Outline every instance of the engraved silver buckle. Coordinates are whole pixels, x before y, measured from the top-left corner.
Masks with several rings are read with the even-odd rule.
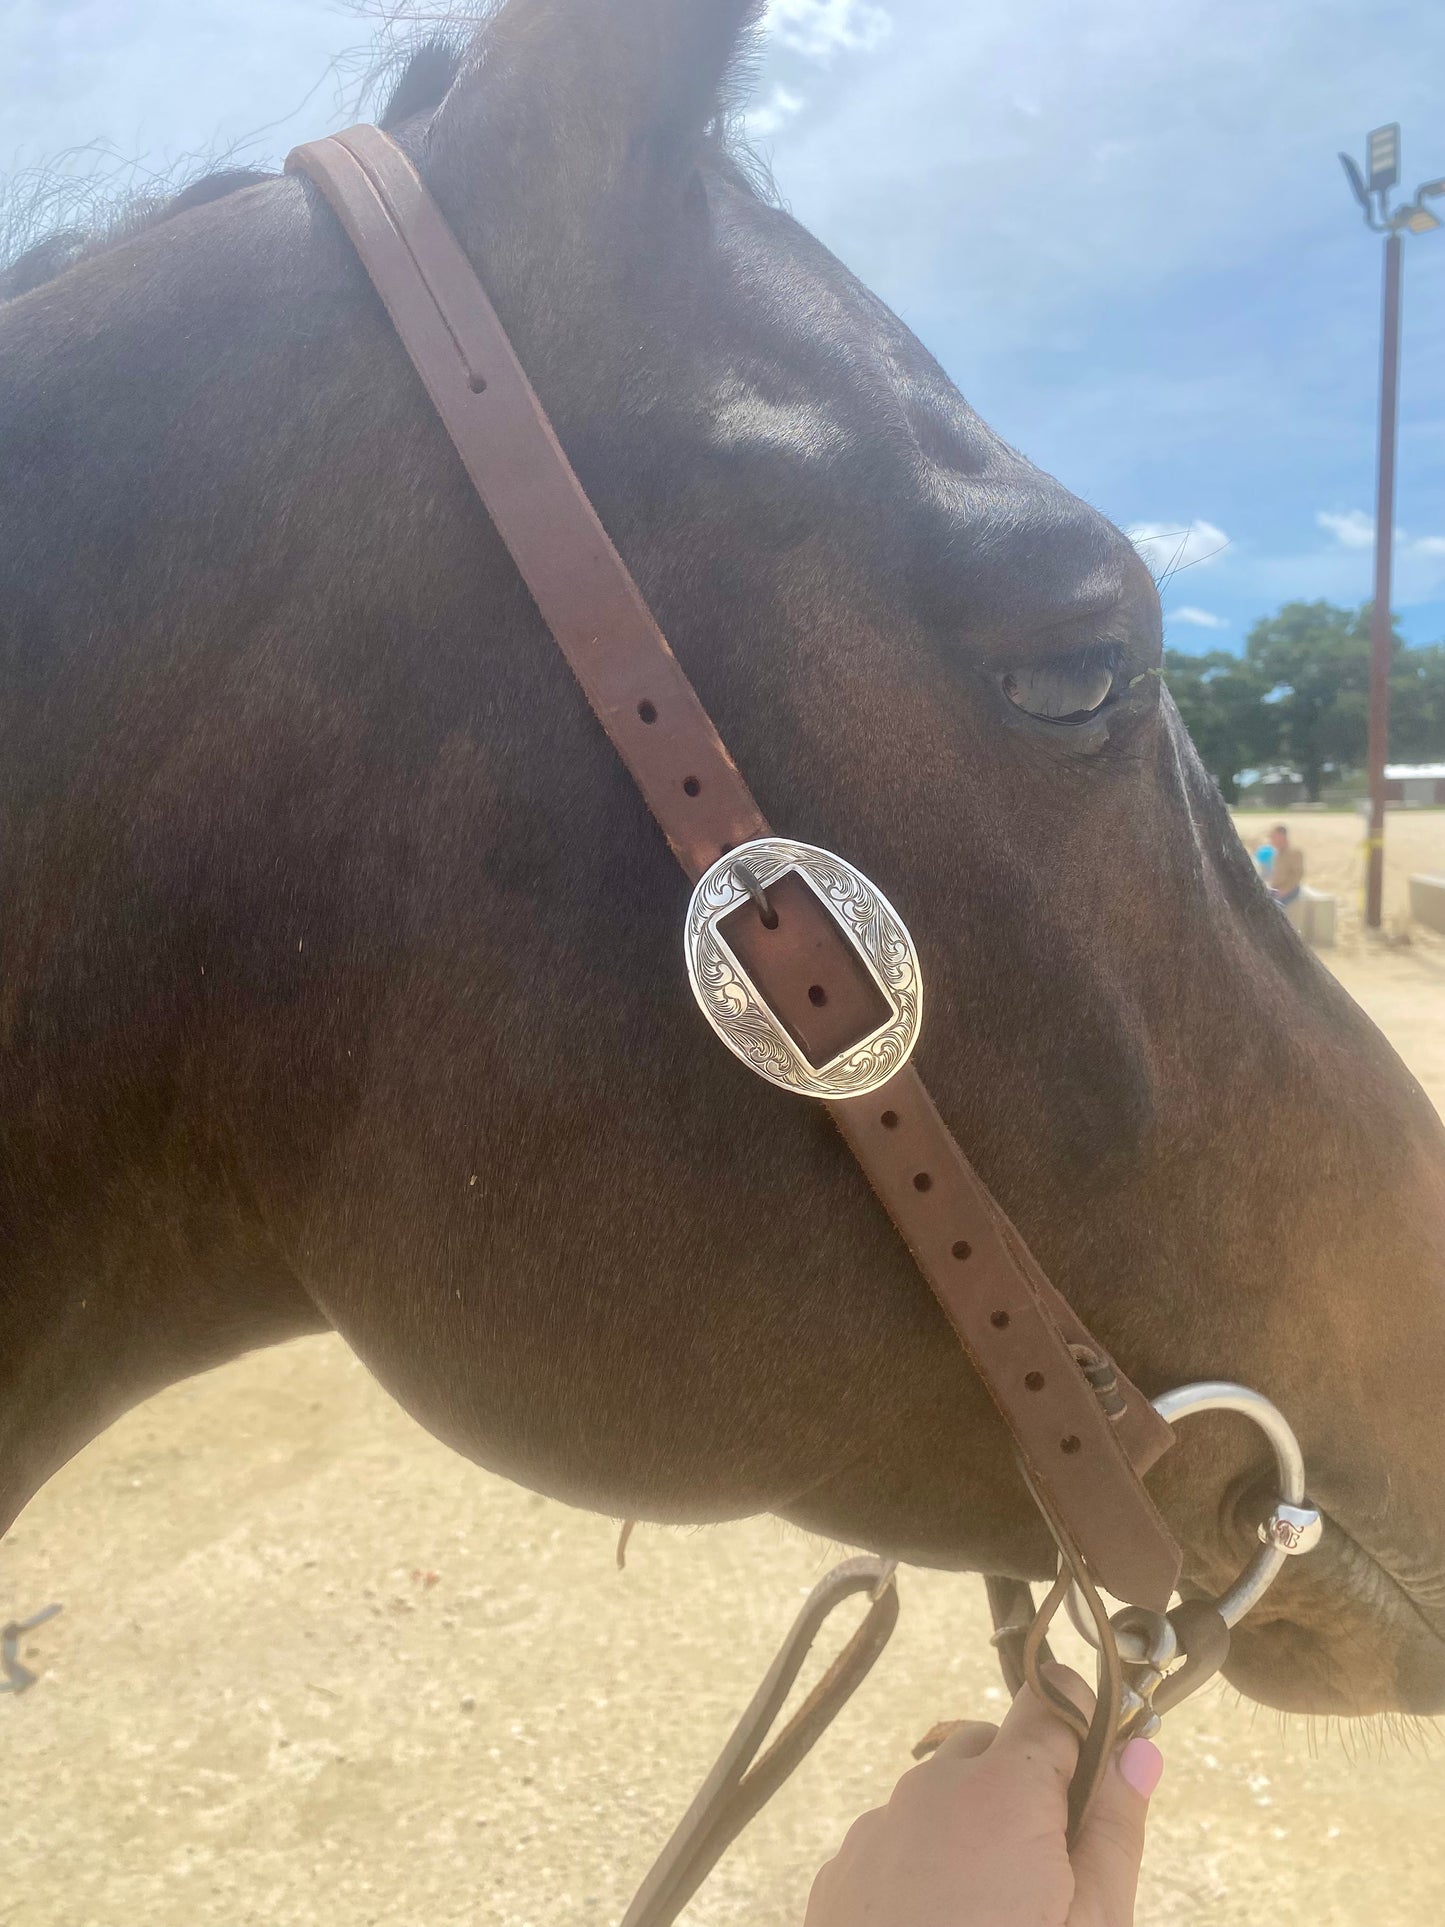
[[[686,918],[685,951],[689,981],[703,1013],[728,1049],[760,1076],[783,1089],[823,1099],[860,1096],[883,1086],[908,1060],[920,1031],[923,996],[919,958],[905,924],[879,889],[844,860],[822,849],[770,836],[742,844],[714,863],[696,884]],[[825,906],[864,965],[890,1010],[889,1020],[822,1066],[811,1065],[759,992],[721,934],[719,924],[750,897],[792,871],[801,876]]]

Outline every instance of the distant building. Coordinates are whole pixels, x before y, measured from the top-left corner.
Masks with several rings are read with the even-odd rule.
[[[1417,764],[1389,763],[1385,769],[1385,794],[1387,804],[1399,807],[1445,807],[1445,761]],[[1237,778],[1241,807],[1280,809],[1304,803],[1308,795],[1305,783],[1297,771],[1283,764],[1242,771]],[[1330,768],[1326,775],[1326,787],[1338,780],[1338,772]]]
[[[1385,796],[1387,802],[1408,807],[1445,806],[1445,761],[1425,764],[1387,764],[1385,768]]]
[[[1267,766],[1261,769],[1241,771],[1237,779],[1241,806],[1251,808],[1284,808],[1307,800],[1307,787],[1299,773],[1287,766]]]

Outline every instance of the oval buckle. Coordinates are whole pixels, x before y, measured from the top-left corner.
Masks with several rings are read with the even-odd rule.
[[[704,1015],[728,1049],[759,1076],[781,1088],[823,1099],[853,1098],[878,1089],[907,1062],[920,1031],[923,992],[918,956],[906,927],[883,893],[851,865],[825,850],[783,838],[767,837],[741,844],[712,865],[697,882],[689,905],[684,936],[688,979]],[[809,1062],[755,986],[719,929],[721,922],[746,901],[792,871],[810,886],[864,965],[888,1008],[887,1020],[820,1067]]]

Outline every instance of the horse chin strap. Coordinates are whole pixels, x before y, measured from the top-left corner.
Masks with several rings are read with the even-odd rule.
[[[1217,1667],[1228,1641],[1208,1634],[1247,1611],[1290,1552],[1308,1550],[1320,1521],[1306,1504],[1298,1447],[1279,1413],[1244,1387],[1189,1386],[1150,1405],[1051,1284],[962,1151],[909,1061],[921,1027],[925,995],[918,953],[902,920],[879,888],[839,855],[773,833],[585,493],[474,270],[408,156],[382,131],[364,126],[294,151],[286,167],[318,190],[352,243],[475,489],[600,724],[642,794],[693,889],[684,919],[683,963],[702,1014],[724,1046],[770,1084],[823,1103],[903,1239],[1012,1436],[1029,1489],[1059,1546],[1059,1575],[1037,1614],[1026,1588],[992,1582],[998,1645],[1011,1686],[1024,1680],[1081,1736],[1070,1814],[1077,1833],[1116,1742]],[[664,1927],[740,1828],[802,1757],[878,1658],[898,1611],[891,1565],[853,1559],[819,1584],[705,1786],[627,1917],[628,1927]],[[1267,1431],[1281,1469],[1281,1503],[1261,1530],[1265,1548],[1217,1608],[1167,1610],[1181,1572],[1182,1554],[1142,1483],[1180,1416],[1205,1408],[1244,1411]],[[766,1754],[757,1754],[822,1622],[843,1597],[869,1592],[863,1625]],[[1062,1604],[1098,1652],[1098,1694],[1091,1718],[1077,1709],[1047,1672],[1047,1629]],[[1101,1587],[1131,1603],[1110,1616]]]

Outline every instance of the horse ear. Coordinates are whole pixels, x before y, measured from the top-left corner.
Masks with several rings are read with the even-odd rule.
[[[488,154],[494,164],[499,131],[516,157],[594,195],[645,170],[675,173],[689,166],[707,128],[724,108],[730,71],[751,43],[751,29],[763,10],[763,0],[508,0],[478,34],[434,124],[431,147],[438,160],[457,149],[470,149],[485,129]]]

